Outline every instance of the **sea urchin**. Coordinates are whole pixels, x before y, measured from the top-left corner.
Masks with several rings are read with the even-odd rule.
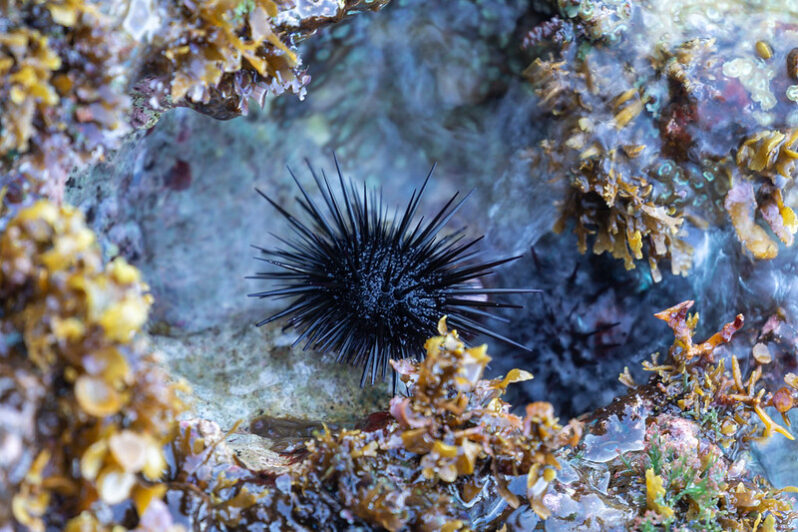
[[[292,226],[293,238],[287,240],[274,236],[285,246],[281,249],[266,249],[254,246],[264,254],[258,259],[277,267],[277,271],[259,273],[249,278],[277,281],[276,289],[252,293],[250,297],[292,299],[287,307],[259,322],[258,327],[284,317],[299,332],[296,343],[305,341],[305,348],[337,353],[338,361],[363,366],[361,386],[370,378],[372,385],[377,378],[384,379],[389,358],[400,359],[419,354],[426,338],[436,333],[438,320],[446,314],[449,324],[466,337],[480,333],[524,349],[520,345],[481,324],[483,318],[504,319],[491,313],[489,309],[519,306],[487,300],[488,295],[533,292],[525,289],[484,288],[478,279],[490,273],[492,268],[520,257],[511,257],[489,262],[476,262],[475,245],[483,238],[466,239],[464,228],[440,237],[439,233],[461,207],[468,196],[458,201],[456,193],[431,220],[412,222],[434,167],[430,171],[419,191],[415,190],[403,212],[389,213],[377,191],[358,191],[352,182],[345,179],[335,159],[340,191],[334,192],[323,170],[320,177],[308,162],[308,167],[323,197],[323,210],[314,201],[288,168],[301,193],[297,200],[310,219],[310,224],[303,223],[261,191],[256,189]]]

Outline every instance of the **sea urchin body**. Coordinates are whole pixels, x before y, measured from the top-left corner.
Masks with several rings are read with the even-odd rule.
[[[259,259],[276,267],[276,271],[258,273],[250,278],[276,281],[278,286],[270,290],[253,293],[250,297],[292,299],[287,307],[259,322],[258,326],[283,318],[300,333],[296,342],[319,351],[337,353],[338,361],[364,367],[361,383],[385,378],[389,359],[401,359],[420,354],[426,338],[435,333],[439,319],[446,314],[448,323],[466,337],[480,333],[525,349],[520,345],[484,326],[480,320],[486,318],[503,319],[491,313],[490,309],[516,306],[488,300],[488,295],[529,292],[525,289],[484,288],[479,280],[495,267],[518,258],[513,257],[487,262],[476,262],[476,245],[482,238],[467,239],[464,228],[440,237],[441,231],[467,199],[455,194],[430,221],[413,220],[432,171],[427,176],[420,190],[415,190],[403,212],[389,212],[377,191],[358,190],[352,182],[344,179],[336,159],[339,189],[335,191],[322,170],[321,176],[307,163],[323,199],[323,206],[317,205],[291,172],[301,194],[297,201],[310,220],[309,225],[302,222],[262,192],[258,191],[293,227],[293,239],[276,238],[284,245],[281,249],[258,248],[263,254]]]

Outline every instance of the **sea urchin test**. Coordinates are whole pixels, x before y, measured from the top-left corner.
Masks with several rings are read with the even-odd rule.
[[[258,273],[250,278],[273,281],[278,285],[272,289],[253,293],[249,297],[291,299],[285,308],[259,322],[259,326],[284,318],[299,334],[294,345],[304,341],[304,347],[337,354],[338,361],[364,367],[360,385],[385,379],[389,360],[421,356],[425,339],[436,332],[439,319],[445,315],[449,324],[467,337],[480,333],[523,349],[528,349],[482,324],[484,319],[504,320],[491,309],[519,307],[513,304],[488,300],[491,295],[537,292],[529,289],[485,288],[479,280],[497,266],[516,260],[518,256],[486,262],[477,261],[477,245],[482,238],[467,238],[464,228],[440,236],[442,230],[467,200],[455,194],[431,220],[413,220],[434,167],[430,171],[419,191],[415,190],[403,211],[388,211],[378,190],[359,189],[352,181],[344,178],[336,158],[337,185],[308,166],[322,198],[322,205],[317,204],[289,169],[301,193],[297,200],[309,221],[303,222],[262,192],[257,190],[291,225],[293,235],[287,239],[277,237],[283,247],[276,249],[257,248],[264,254],[258,259],[275,267],[272,271]]]

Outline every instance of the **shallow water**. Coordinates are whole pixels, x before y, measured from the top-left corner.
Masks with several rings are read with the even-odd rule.
[[[564,418],[602,406],[623,390],[616,377],[628,365],[635,376],[644,379],[638,364],[652,352],[667,350],[672,333],[651,314],[685,299],[695,299],[702,316],[699,339],[743,311],[751,331],[781,307],[790,317],[796,312],[794,251],[783,249],[775,261],[755,262],[743,253],[731,229],[714,229],[690,238],[696,250],[693,271],[687,279],[666,273],[662,282],[654,283],[644,267],[627,273],[621,262],[608,257],[580,256],[570,232],[556,238],[551,231],[565,182],[551,180],[525,151],[543,138],[551,125],[521,72],[528,62],[518,43],[535,21],[528,2],[476,2],[461,0],[435,4],[398,0],[379,13],[362,14],[306,42],[304,54],[313,79],[304,102],[287,95],[267,102],[266,109],[223,123],[186,110],[169,112],[152,130],[127,144],[112,160],[73,180],[66,197],[85,211],[93,227],[102,235],[107,256],[124,255],[145,273],[156,299],[150,331],[174,372],[193,383],[199,413],[230,427],[236,419],[260,416],[351,422],[365,412],[385,408],[387,389],[358,389],[359,370],[333,364],[332,358],[290,347],[294,333],[275,326],[259,331],[253,324],[279,307],[274,303],[245,297],[262,286],[244,277],[259,271],[251,244],[268,246],[276,241],[269,233],[284,234],[288,226],[253,190],[256,186],[291,207],[296,191],[284,166],[295,168],[303,185],[312,183],[302,160],[331,171],[333,150],[337,153],[346,175],[380,189],[389,204],[403,205],[433,163],[439,164],[422,204],[423,212],[434,213],[455,191],[475,191],[450,227],[468,226],[470,234],[486,233],[486,255],[525,254],[522,259],[496,273],[495,286],[526,286],[544,289],[544,294],[521,299],[527,310],[513,314],[501,332],[530,346],[531,355],[490,341],[494,375],[521,366],[538,376],[514,392],[517,405],[530,400],[551,400]],[[690,9],[680,11],[684,23],[675,34],[661,13],[647,21],[652,33],[682,40],[708,29]],[[789,370],[789,357],[777,369]]]

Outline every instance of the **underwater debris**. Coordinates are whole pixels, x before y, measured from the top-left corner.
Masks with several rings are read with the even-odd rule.
[[[165,488],[159,481],[167,463],[162,449],[183,406],[176,394],[183,386],[171,382],[157,363],[157,357],[136,334],[145,322],[151,300],[137,270],[119,258],[104,266],[96,240],[78,211],[41,200],[15,213],[0,237],[0,371],[3,383],[3,403],[10,410],[0,418],[4,449],[16,449],[14,460],[0,462],[0,492],[10,503],[11,516],[0,513],[0,518],[37,531],[52,527],[71,529],[88,520],[109,527],[115,518],[107,509],[122,504],[140,517],[146,515],[152,502],[162,496]]]
[[[294,298],[288,306],[259,322],[258,327],[284,317],[300,333],[296,341],[321,352],[336,352],[338,361],[364,367],[360,384],[385,379],[389,359],[410,359],[428,335],[434,333],[439,316],[447,314],[450,323],[470,336],[480,333],[522,349],[528,349],[480,324],[483,318],[502,319],[487,310],[519,306],[487,300],[491,294],[531,293],[538,290],[507,288],[486,288],[479,282],[491,269],[519,258],[512,257],[486,262],[473,262],[475,246],[482,238],[465,239],[465,228],[439,238],[439,234],[469,196],[457,201],[456,193],[428,223],[413,220],[433,169],[429,173],[420,189],[414,191],[404,211],[389,212],[378,192],[359,192],[353,183],[344,179],[336,158],[340,194],[334,191],[323,172],[321,177],[307,164],[324,201],[320,209],[291,173],[302,194],[299,204],[312,221],[307,226],[259,190],[260,194],[292,225],[294,240],[281,240],[285,247],[275,250],[260,248],[262,261],[277,267],[278,271],[257,273],[252,279],[279,281],[277,288],[248,295],[260,298]]]

